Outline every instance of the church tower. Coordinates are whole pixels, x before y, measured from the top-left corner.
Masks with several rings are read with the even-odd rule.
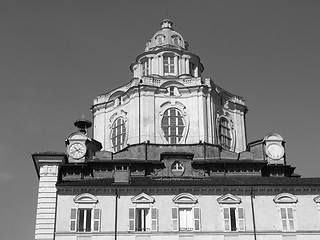
[[[145,142],[157,144],[195,144],[201,142],[219,145],[226,150],[238,153],[245,150],[246,144],[245,115],[247,111],[243,98],[228,92],[219,87],[209,78],[202,78],[204,68],[198,56],[190,51],[188,43],[179,33],[174,30],[172,21],[166,19],[161,22],[161,29],[155,33],[146,45],[145,51],[137,56],[130,68],[134,78],[127,84],[105,94],[99,95],[94,99],[92,108],[94,127],[94,138],[101,142],[105,151],[117,152],[128,146]]]

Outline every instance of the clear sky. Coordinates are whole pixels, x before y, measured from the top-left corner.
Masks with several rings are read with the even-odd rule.
[[[174,23],[173,27],[189,42],[191,51],[199,55],[205,68],[203,76],[212,78],[216,84],[233,93],[244,97],[249,108],[247,119],[248,142],[261,139],[270,132],[278,132],[286,141],[287,162],[296,167],[296,172],[305,177],[320,177],[319,144],[319,131],[320,115],[319,111],[320,41],[320,1],[261,1],[257,0],[249,1],[186,1],[84,1],[80,0],[32,1],[0,0],[0,7],[0,135],[0,238],[6,240],[25,240],[34,238],[34,230],[38,181],[31,157],[33,152],[54,151],[65,152],[64,140],[74,130],[73,121],[84,115],[91,120],[90,108],[94,97],[129,82],[132,78],[129,66],[138,54],[144,50],[145,44],[160,27],[160,22],[165,18],[170,18]]]

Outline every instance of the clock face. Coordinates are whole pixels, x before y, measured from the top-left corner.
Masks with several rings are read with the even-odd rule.
[[[74,143],[69,146],[68,151],[69,155],[73,158],[75,159],[79,159],[83,157],[86,153],[86,146],[82,143],[76,142],[78,143]]]
[[[284,151],[283,147],[277,144],[270,144],[267,148],[267,153],[269,157],[275,160],[277,160],[283,157],[284,153]]]

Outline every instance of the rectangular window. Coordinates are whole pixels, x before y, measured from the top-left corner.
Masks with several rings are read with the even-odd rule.
[[[225,231],[244,231],[245,229],[244,210],[243,208],[230,207],[226,207],[224,208],[223,208],[224,228]]]
[[[289,207],[285,207],[287,208],[280,208],[281,219],[282,227],[283,231],[294,231],[295,229],[295,225],[293,213],[293,208]]]
[[[174,57],[165,56],[163,59],[163,67],[164,75],[170,75],[174,74]]]
[[[146,61],[142,63],[142,76],[146,76],[149,75],[149,66],[148,61]]]
[[[200,209],[198,208],[172,208],[172,227],[173,231],[200,231]]]
[[[129,231],[140,231],[144,232],[153,231],[157,231],[158,225],[158,213],[156,208],[129,208]]]
[[[81,209],[71,209],[70,222],[70,231],[87,232],[96,231],[100,231],[100,209],[99,209],[79,208]]]

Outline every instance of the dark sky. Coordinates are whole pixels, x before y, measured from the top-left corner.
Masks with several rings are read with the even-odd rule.
[[[216,84],[233,93],[244,97],[249,108],[247,119],[248,142],[261,139],[270,132],[278,132],[286,141],[287,162],[296,167],[296,172],[306,177],[319,177],[320,161],[317,152],[319,148],[320,119],[319,106],[320,47],[319,14],[320,1],[258,1],[212,1],[84,1],[80,0],[50,1],[27,1],[1,0],[0,5],[0,112],[1,137],[0,142],[0,229],[1,239],[11,240],[34,239],[34,231],[38,181],[31,157],[33,152],[54,151],[65,152],[64,141],[74,129],[73,121],[84,115],[91,120],[90,108],[94,97],[129,82],[133,77],[128,67],[144,49],[145,44],[160,27],[160,22],[165,18],[170,18],[174,23],[173,27],[189,42],[191,51],[199,55],[205,68],[203,76],[212,78]]]

